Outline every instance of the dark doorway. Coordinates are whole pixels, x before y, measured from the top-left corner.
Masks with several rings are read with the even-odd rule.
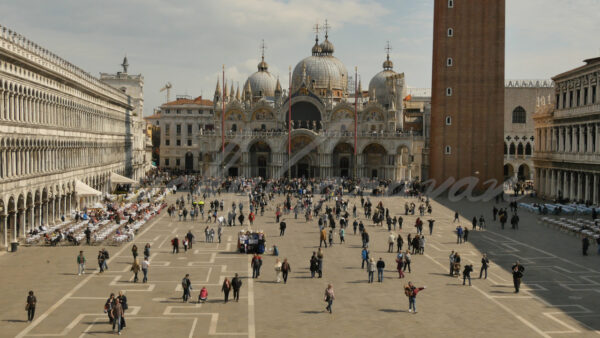
[[[377,173],[378,175],[378,171],[375,169],[373,169],[371,173],[371,177],[373,178],[377,178],[378,177]]]
[[[349,175],[349,159],[346,157],[344,157],[340,159],[340,173],[342,177],[348,177]]]
[[[228,170],[228,176],[235,177],[239,176],[238,175],[238,168],[236,167],[230,167]]]
[[[193,162],[193,154],[189,152],[188,152],[185,157],[185,169],[188,171],[193,171],[194,167]]]

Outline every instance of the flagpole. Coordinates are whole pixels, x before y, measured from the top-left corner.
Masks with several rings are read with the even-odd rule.
[[[357,90],[357,83],[358,79],[357,74],[357,66],[355,66],[355,85],[354,92],[355,90],[354,117],[354,180],[356,180],[357,176],[357,99],[358,95]]]
[[[223,63],[222,70],[223,83],[222,96],[222,113],[221,115],[222,119],[221,123],[222,145],[222,162],[223,178],[227,177],[226,176],[225,171],[225,122],[224,124],[225,118],[225,86],[226,88],[225,79],[225,66]]]
[[[289,83],[288,104],[288,157],[288,180],[291,180],[291,161],[290,163],[291,157],[291,122],[292,124],[291,117],[291,109],[292,89],[291,68],[291,66],[289,66]]]

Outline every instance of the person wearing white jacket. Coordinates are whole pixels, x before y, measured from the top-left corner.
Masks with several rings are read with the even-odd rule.
[[[274,267],[276,275],[276,282],[279,283],[281,282],[282,276],[282,264],[279,259],[277,259],[275,264]]]

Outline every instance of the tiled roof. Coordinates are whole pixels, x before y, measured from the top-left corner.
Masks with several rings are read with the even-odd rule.
[[[144,117],[144,119],[158,119],[162,116],[158,113],[148,116]]]
[[[174,106],[179,105],[192,104],[208,106],[212,106],[213,102],[209,100],[202,99],[202,96],[199,96],[198,98],[192,99],[179,98],[179,99],[165,103],[163,106]]]

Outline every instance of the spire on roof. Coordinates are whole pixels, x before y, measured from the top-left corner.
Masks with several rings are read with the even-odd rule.
[[[277,77],[276,87],[275,89],[275,93],[282,93],[282,89],[279,79],[279,77]]]
[[[233,81],[232,81],[231,85],[230,89],[231,88],[229,93],[230,93],[231,100],[233,100],[235,96],[235,93]]]
[[[220,82],[218,76],[217,78],[217,82],[215,92],[215,97],[219,97],[221,95]]]
[[[237,101],[240,101],[240,93],[239,82],[237,85],[236,95],[235,96]]]

